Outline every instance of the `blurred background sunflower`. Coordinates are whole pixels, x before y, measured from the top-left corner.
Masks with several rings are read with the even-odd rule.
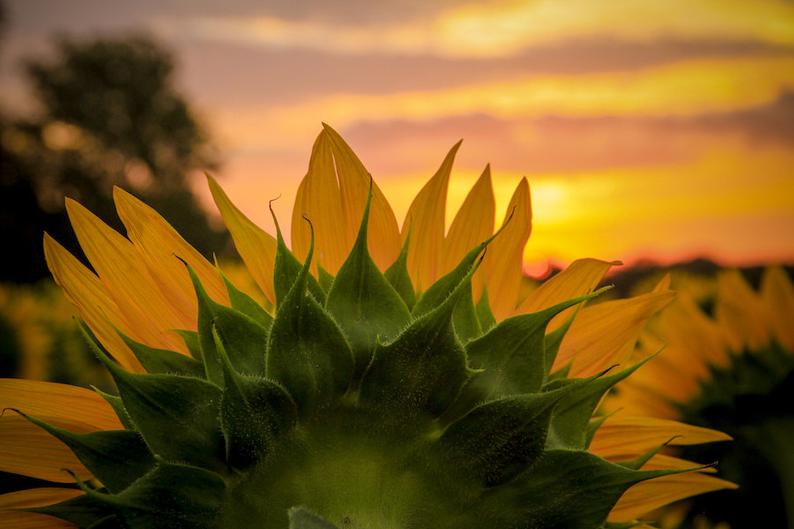
[[[6,0],[0,4],[0,243],[6,250],[0,264],[0,370],[2,374],[102,387],[111,384],[77,335],[71,308],[48,278],[39,236],[46,230],[87,263],[68,225],[63,197],[73,196],[115,229],[124,230],[113,205],[112,185],[127,188],[159,211],[206,257],[218,257],[237,283],[254,283],[236,259],[203,180],[203,171],[212,170],[236,205],[261,227],[275,231],[262,197],[284,196],[274,205],[289,239],[290,211],[320,119],[333,123],[367,163],[401,221],[441,153],[462,136],[466,141],[439,209],[450,219],[482,172],[483,152],[494,165],[494,217],[501,219],[520,176],[528,177],[534,206],[532,242],[525,248],[520,298],[583,255],[625,264],[611,268],[605,280],[621,295],[650,292],[669,269],[679,297],[640,338],[640,351],[666,348],[621,395],[622,414],[640,410],[664,418],[677,417],[730,432],[752,458],[732,461],[728,455],[713,453],[727,473],[734,467],[766,485],[716,493],[679,512],[687,524],[728,521],[738,528],[750,523],[729,510],[751,489],[780,526],[794,494],[781,476],[792,450],[776,449],[774,433],[742,435],[744,420],[791,415],[791,401],[776,397],[787,387],[791,347],[784,330],[793,328],[790,291],[794,246],[794,4],[785,0],[618,1],[606,4],[579,0],[400,1],[339,3],[236,0],[222,3],[161,0],[120,4],[91,0]]]

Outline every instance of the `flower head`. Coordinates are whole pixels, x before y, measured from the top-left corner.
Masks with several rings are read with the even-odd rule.
[[[668,502],[730,484],[708,475],[709,469],[659,452],[669,444],[693,444],[727,439],[722,433],[673,421],[593,415],[605,393],[644,364],[615,369],[628,357],[645,321],[673,298],[665,283],[646,295],[583,307],[613,263],[584,258],[528,294],[522,294],[522,253],[531,231],[530,189],[525,179],[518,184],[501,227],[494,233],[494,205],[488,169],[482,174],[446,232],[444,218],[446,191],[457,144],[411,205],[401,230],[386,199],[354,153],[334,130],[326,126],[318,137],[294,206],[290,252],[279,230],[274,237],[250,222],[210,177],[211,190],[240,255],[268,302],[260,305],[184,241],[159,214],[120,188],[113,193],[127,236],[116,233],[78,203],[66,201],[72,224],[93,272],[46,235],[45,252],[51,271],[86,323],[85,333],[119,388],[115,396],[62,385],[20,380],[2,380],[0,398],[7,411],[0,422],[0,469],[52,482],[45,487],[0,496],[0,506],[28,508],[36,512],[5,512],[1,517],[43,527],[53,516],[80,527],[309,528],[515,527],[595,529],[633,520]],[[79,488],[58,486],[78,480]]]

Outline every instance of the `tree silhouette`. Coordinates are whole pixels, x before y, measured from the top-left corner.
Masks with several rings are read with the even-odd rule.
[[[174,86],[174,61],[170,54],[148,36],[134,36],[126,38],[83,41],[61,38],[56,41],[54,58],[29,60],[24,69],[38,108],[35,115],[24,119],[0,118],[0,204],[3,212],[0,218],[3,247],[13,249],[0,265],[0,280],[33,281],[47,275],[41,251],[41,232],[46,229],[80,255],[68,225],[63,208],[64,195],[77,199],[113,226],[122,229],[112,203],[112,185],[123,186],[163,212],[181,233],[202,252],[221,251],[226,245],[226,237],[211,227],[187,184],[190,175],[198,171],[215,169],[218,162],[207,133],[184,98]]]

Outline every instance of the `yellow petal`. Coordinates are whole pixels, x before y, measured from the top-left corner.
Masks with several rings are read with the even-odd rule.
[[[562,342],[554,367],[559,368],[573,360],[570,374],[573,378],[593,375],[627,359],[631,353],[642,329],[650,318],[673,300],[675,293],[671,291],[649,293],[627,299],[609,301],[586,307],[578,313]]]
[[[442,256],[443,264],[438,275],[443,275],[451,271],[470,250],[492,235],[494,229],[495,213],[495,202],[490,169],[487,165],[482,174],[469,192],[451,224],[444,243],[444,250]],[[475,301],[480,299],[485,279],[479,271],[473,278],[473,292]]]
[[[379,187],[372,181],[371,176],[354,152],[335,130],[323,123],[323,133],[327,134],[330,141],[335,163],[346,227],[347,243],[344,253],[346,257],[352,247],[358,232],[371,184],[372,188],[372,200],[369,221],[368,250],[376,265],[382,270],[386,270],[398,257],[401,247],[400,232],[392,209]]]
[[[83,494],[83,492],[77,489],[51,487],[34,488],[0,495],[0,527],[5,527],[17,529],[73,529],[77,527],[68,522],[49,516],[41,514],[16,511],[10,509],[24,509],[47,506],[68,500]]]
[[[97,429],[119,429],[123,428],[112,407],[99,395],[93,391],[83,388],[66,384],[10,378],[0,378],[0,410],[8,408],[18,409],[32,416],[54,417],[66,420],[71,420],[91,425]]]
[[[525,313],[537,312],[567,300],[592,292],[601,281],[609,269],[613,266],[622,264],[618,261],[609,262],[590,258],[575,260],[571,265],[543,283],[540,287],[533,291],[519,306],[519,311]]]
[[[695,426],[671,420],[646,417],[634,417],[617,415],[611,417],[597,430],[589,449],[593,453],[612,460],[633,458],[661,445],[669,441],[671,445],[690,445],[721,441],[726,441],[732,438],[726,434],[715,430]]]
[[[642,467],[643,470],[667,470],[671,469],[678,470],[684,470],[696,468],[701,466],[701,464],[665,454],[660,453],[655,455],[647,462]],[[697,471],[710,474],[716,474],[717,470],[715,467],[707,467]]]
[[[74,478],[62,469],[67,469],[73,472],[81,479],[91,479],[91,474],[76,457],[67,446],[45,431],[21,416],[7,410],[0,419],[0,471],[18,474],[60,483],[74,483]],[[37,417],[50,423],[77,433],[88,433],[97,429],[80,422],[39,415]]]
[[[452,147],[435,174],[423,187],[416,196],[409,208],[404,221],[402,231],[403,241],[410,235],[407,263],[408,271],[417,292],[423,292],[440,276],[443,250],[444,250],[445,216],[447,194],[449,179],[455,156],[460,146],[460,141]]]
[[[488,298],[494,315],[498,321],[514,313],[518,302],[518,297],[523,277],[523,251],[531,232],[532,218],[530,191],[526,178],[522,178],[511,199],[505,215],[506,226],[490,245],[486,253],[482,266]]]
[[[738,270],[730,270],[719,273],[717,280],[717,299],[715,307],[715,318],[720,324],[729,340],[731,346],[734,351],[738,352],[745,348],[756,350],[761,348],[769,343],[771,329],[765,317],[764,306],[760,296],[754,292]]]
[[[610,513],[609,520],[613,522],[630,521],[658,508],[685,498],[713,491],[725,489],[735,489],[736,485],[730,482],[698,472],[689,473],[666,476],[643,482],[633,486],[624,494]]]
[[[195,318],[188,318],[174,307],[157,285],[132,243],[107,225],[79,203],[67,198],[66,207],[71,223],[81,246],[109,295],[115,302],[130,328],[135,329],[145,343],[151,346],[179,351],[188,354],[187,349],[182,339],[172,330],[196,328]]]
[[[311,228],[303,218],[305,216],[312,221],[315,237],[315,259],[312,266],[315,271],[317,264],[334,276],[345,260],[352,246],[348,246],[347,222],[342,206],[341,194],[337,180],[332,147],[328,133],[323,130],[318,136],[313,146],[307,174],[300,183],[292,213],[291,236],[292,251],[299,260],[303,261],[308,254],[311,238]]]
[[[250,221],[232,202],[214,179],[208,175],[208,183],[214,200],[233,239],[237,250],[249,271],[271,304],[275,304],[273,278],[276,248],[276,240],[270,235]]]
[[[129,193],[118,187],[114,187],[113,194],[118,214],[126,228],[128,237],[133,243],[149,269],[154,280],[170,301],[182,314],[186,320],[196,320],[197,306],[195,292],[187,270],[181,259],[185,261],[195,270],[208,294],[219,303],[229,305],[228,293],[212,264],[205,259],[198,251],[185,241],[169,223],[153,209]]]
[[[107,293],[99,278],[89,270],[50,236],[44,233],[44,252],[47,265],[57,284],[63,288],[66,296],[77,308],[80,316],[92,330],[100,342],[121,365],[130,371],[143,372],[142,367],[132,352],[120,337],[116,329],[120,330],[129,336],[140,341],[142,337],[128,325],[115,302]]]
[[[794,351],[794,288],[785,270],[780,267],[770,267],[764,271],[761,286],[761,295],[767,309],[767,313],[777,340],[790,351]]]

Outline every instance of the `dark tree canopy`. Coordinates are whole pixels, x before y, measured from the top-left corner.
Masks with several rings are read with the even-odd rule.
[[[112,202],[112,187],[117,184],[131,191],[162,212],[185,237],[205,254],[221,251],[226,246],[226,236],[212,229],[188,185],[189,175],[217,167],[217,159],[207,133],[185,99],[174,86],[174,61],[171,54],[147,36],[134,36],[121,39],[78,40],[62,38],[55,41],[55,52],[50,58],[30,60],[23,67],[37,106],[36,116],[22,118],[0,117],[0,165],[0,204],[2,211],[0,230],[3,248],[13,248],[12,256],[0,265],[0,281],[34,281],[47,275],[41,248],[41,234],[45,229],[80,256],[64,212],[63,202],[65,195],[77,199],[109,223],[123,232]]]

